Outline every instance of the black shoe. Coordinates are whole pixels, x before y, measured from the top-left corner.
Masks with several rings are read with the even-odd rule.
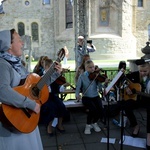
[[[53,137],[55,135],[52,133],[48,133],[49,137]]]
[[[65,129],[59,129],[57,125],[56,127],[57,129],[60,133],[64,133],[65,131]]]
[[[50,137],[52,137],[54,135],[52,131],[50,132],[48,128],[50,127],[48,126],[47,125],[46,129],[49,136]]]

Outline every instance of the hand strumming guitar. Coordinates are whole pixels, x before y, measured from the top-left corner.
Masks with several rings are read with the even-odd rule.
[[[37,102],[33,111],[37,114],[40,112],[41,107]]]
[[[131,89],[128,87],[126,87],[125,90],[128,95],[132,95],[133,94]]]

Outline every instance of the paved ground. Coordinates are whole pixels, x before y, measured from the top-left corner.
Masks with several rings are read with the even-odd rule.
[[[70,110],[69,108],[70,114],[70,121],[64,122],[64,126],[66,130],[67,131],[63,134],[59,133],[54,127],[53,129],[54,133],[54,137],[48,137],[50,136],[46,133],[46,129],[44,125],[39,125],[41,136],[43,142],[44,150],[143,150],[143,148],[139,148],[131,146],[122,145],[122,147],[119,143],[119,142],[121,138],[121,131],[120,127],[115,126],[112,122],[112,118],[109,118],[109,129],[110,127],[109,131],[107,127],[108,125],[108,120],[106,125],[102,124],[104,123],[98,122],[101,127],[102,131],[98,133],[94,132],[93,130],[91,135],[86,135],[83,133],[86,121],[86,114],[85,109],[77,108],[71,108]],[[144,108],[137,111],[135,111],[139,124],[140,122],[141,127],[139,137],[141,138],[145,138],[146,136],[146,116]],[[116,139],[115,144],[110,144],[100,142],[102,138],[106,138],[106,142],[108,139],[108,134],[110,138],[114,138]],[[126,128],[125,126],[124,135],[130,135],[132,130],[130,129],[128,122]]]

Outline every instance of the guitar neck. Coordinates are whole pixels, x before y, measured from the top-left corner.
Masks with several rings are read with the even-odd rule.
[[[55,69],[55,64],[56,66],[55,62],[54,62],[49,69],[45,74],[39,81],[37,84],[37,87],[40,91],[47,82],[53,73],[54,73]],[[62,62],[61,61],[58,57],[56,61],[58,62]]]

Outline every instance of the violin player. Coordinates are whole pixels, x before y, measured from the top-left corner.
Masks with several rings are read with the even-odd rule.
[[[76,87],[76,99],[78,100],[82,99],[82,102],[85,107],[89,110],[87,116],[87,120],[84,132],[84,134],[91,134],[91,129],[93,128],[95,132],[100,132],[101,130],[101,129],[98,124],[98,120],[103,118],[103,112],[102,101],[100,97],[97,89],[99,89],[99,91],[101,91],[103,86],[102,83],[95,80],[91,80],[89,77],[89,74],[94,72],[95,70],[95,66],[92,60],[91,61],[90,59],[85,62],[85,71],[81,74],[80,75],[77,82]],[[104,84],[108,84],[106,78],[106,82],[104,82]],[[82,98],[80,94],[80,93],[82,90]]]
[[[78,78],[80,75],[81,74],[85,71],[85,62],[90,59],[90,55],[89,54],[85,54],[84,56],[83,54],[83,58],[80,66],[78,68],[77,66],[75,77],[75,83],[77,83]]]
[[[78,78],[80,75],[81,74],[85,71],[85,62],[90,59],[90,55],[89,54],[85,54],[83,57],[81,65],[78,67],[76,72],[75,79],[75,83],[77,83]],[[92,72],[91,78],[92,78],[97,74],[95,73],[100,73],[104,71],[101,69],[96,65],[95,66],[95,70],[94,73],[95,71],[94,75]],[[105,78],[104,75],[103,77]],[[103,79],[102,78],[102,80],[103,80]]]
[[[40,122],[46,125],[47,129],[47,132],[50,137],[54,135],[53,132],[52,123],[54,119],[54,118],[58,118],[58,122],[56,126],[56,128],[60,133],[64,133],[65,131],[64,127],[63,126],[63,121],[64,117],[67,113],[67,111],[62,99],[59,98],[58,94],[60,91],[60,87],[62,86],[63,80],[59,82],[58,81],[60,80],[56,80],[51,84],[49,86],[49,97],[46,103],[42,105],[41,110],[41,115]],[[44,62],[44,72],[47,72],[52,64],[53,64],[53,61],[50,59],[45,59]],[[64,83],[64,86],[67,86],[66,83]]]

